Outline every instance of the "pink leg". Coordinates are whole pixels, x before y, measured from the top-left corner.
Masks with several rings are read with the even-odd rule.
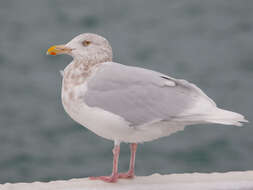
[[[135,161],[135,157],[137,148],[137,144],[135,143],[131,143],[130,147],[131,151],[131,156],[129,168],[128,172],[124,173],[120,173],[118,177],[121,178],[133,178],[134,176]]]
[[[89,177],[89,179],[94,180],[101,180],[107,182],[116,182],[119,176],[118,173],[118,162],[120,151],[120,145],[115,145],[113,149],[113,156],[114,154],[113,161],[113,168],[111,176],[105,176],[93,177]]]

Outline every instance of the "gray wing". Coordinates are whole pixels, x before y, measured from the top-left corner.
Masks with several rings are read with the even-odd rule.
[[[116,63],[103,63],[98,69],[95,75],[88,80],[86,93],[84,97],[84,100],[88,106],[94,107],[98,107],[122,117],[132,125],[135,126],[158,120],[170,120],[183,114],[187,110],[191,109],[196,103],[200,97],[206,99],[207,104],[214,105],[216,104],[210,99],[196,86],[184,80],[177,80],[160,73],[142,68],[126,66]]]

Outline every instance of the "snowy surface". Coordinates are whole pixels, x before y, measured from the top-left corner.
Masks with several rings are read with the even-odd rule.
[[[66,181],[54,181],[47,183],[40,182],[28,183],[19,183],[13,184],[7,183],[0,186],[0,190],[63,190],[104,190],[102,189],[111,190],[174,190],[192,190],[190,189],[199,190],[253,190],[253,171],[246,171],[244,172],[238,172],[218,173],[202,174],[198,173],[186,174],[176,174],[166,175],[154,174],[150,176],[139,176],[132,180],[128,180],[124,179],[120,180],[116,183],[107,183],[100,181],[92,181],[86,178],[82,179],[73,179]]]

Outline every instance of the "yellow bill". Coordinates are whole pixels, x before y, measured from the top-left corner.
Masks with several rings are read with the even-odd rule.
[[[56,46],[51,46],[47,51],[47,55],[52,55],[65,54],[69,53],[73,50],[71,48],[67,47],[64,45],[54,45]]]

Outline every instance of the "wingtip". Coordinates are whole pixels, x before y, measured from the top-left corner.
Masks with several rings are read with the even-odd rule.
[[[243,117],[243,118],[238,121],[237,121],[235,125],[237,126],[241,126],[239,127],[243,126],[245,126],[243,125],[250,122],[247,120]]]

